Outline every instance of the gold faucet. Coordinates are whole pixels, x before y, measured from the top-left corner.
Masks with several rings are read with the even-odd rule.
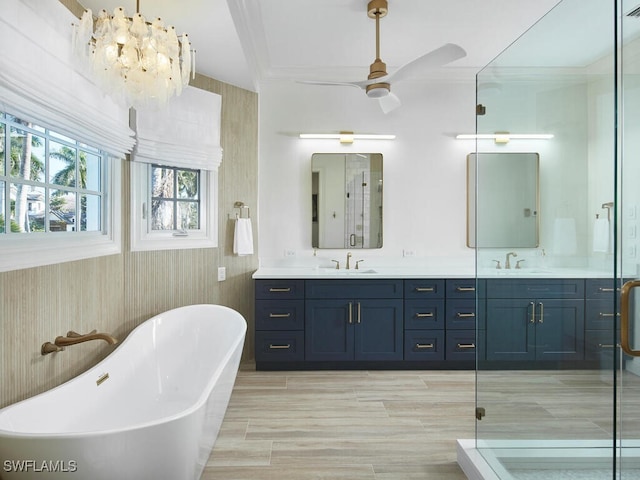
[[[350,260],[352,256],[352,254],[351,252],[347,252],[346,263],[346,269],[350,269]]]
[[[63,351],[67,345],[68,346],[93,340],[103,340],[112,345],[117,343],[117,339],[110,335],[105,333],[97,333],[97,330],[93,330],[87,334],[83,335],[77,333],[73,331],[69,331],[66,336],[59,336],[55,338],[54,343],[48,342],[43,343],[41,347],[41,355],[45,355],[56,352]]]
[[[54,344],[59,347],[63,347],[76,344],[94,340],[103,340],[112,345],[117,343],[117,339],[110,335],[105,333],[97,333],[97,330],[94,330],[84,335],[71,331],[67,332],[66,337],[61,336],[55,337]]]
[[[510,262],[510,256],[517,257],[517,253],[515,252],[509,252],[506,254],[505,267],[503,268],[508,269],[512,268],[511,267]]]

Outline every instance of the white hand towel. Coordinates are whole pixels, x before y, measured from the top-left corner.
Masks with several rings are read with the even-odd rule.
[[[250,255],[254,253],[253,248],[253,240],[251,220],[250,218],[237,218],[235,225],[234,239],[233,252],[239,256]]]
[[[554,235],[553,252],[557,255],[572,255],[576,254],[577,250],[576,223],[574,218],[556,218],[554,224]]]
[[[606,218],[597,218],[594,223],[593,240],[593,252],[602,252],[606,253],[609,252],[610,244],[610,233],[609,220]]]

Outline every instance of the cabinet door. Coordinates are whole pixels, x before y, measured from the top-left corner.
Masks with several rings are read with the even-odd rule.
[[[541,360],[584,360],[584,302],[580,300],[544,300],[536,300],[536,359]]]
[[[403,360],[403,301],[398,299],[366,299],[354,301],[355,360]]]
[[[314,361],[330,361],[353,360],[354,342],[354,302],[347,299],[329,299],[323,300],[313,299],[306,301],[305,310],[305,360]]]
[[[486,360],[522,361],[535,359],[535,334],[536,324],[533,318],[532,302],[521,299],[487,299],[486,326]]]

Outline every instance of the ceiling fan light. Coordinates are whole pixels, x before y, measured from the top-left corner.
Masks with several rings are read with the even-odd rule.
[[[389,95],[390,91],[390,85],[386,83],[378,83],[367,86],[366,93],[369,98],[381,98]]]

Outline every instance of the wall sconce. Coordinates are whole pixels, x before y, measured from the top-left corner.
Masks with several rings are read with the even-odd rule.
[[[307,133],[303,133],[299,134],[299,138],[304,139],[330,139],[339,140],[341,144],[351,144],[355,140],[394,140],[397,135],[387,134],[357,134],[353,132],[346,131],[342,131],[339,133],[319,133],[315,134]]]
[[[514,134],[507,132],[497,132],[493,134],[458,134],[455,139],[477,139],[481,140],[488,139],[493,140],[497,144],[505,144],[512,140],[548,140],[553,138],[554,134]]]

